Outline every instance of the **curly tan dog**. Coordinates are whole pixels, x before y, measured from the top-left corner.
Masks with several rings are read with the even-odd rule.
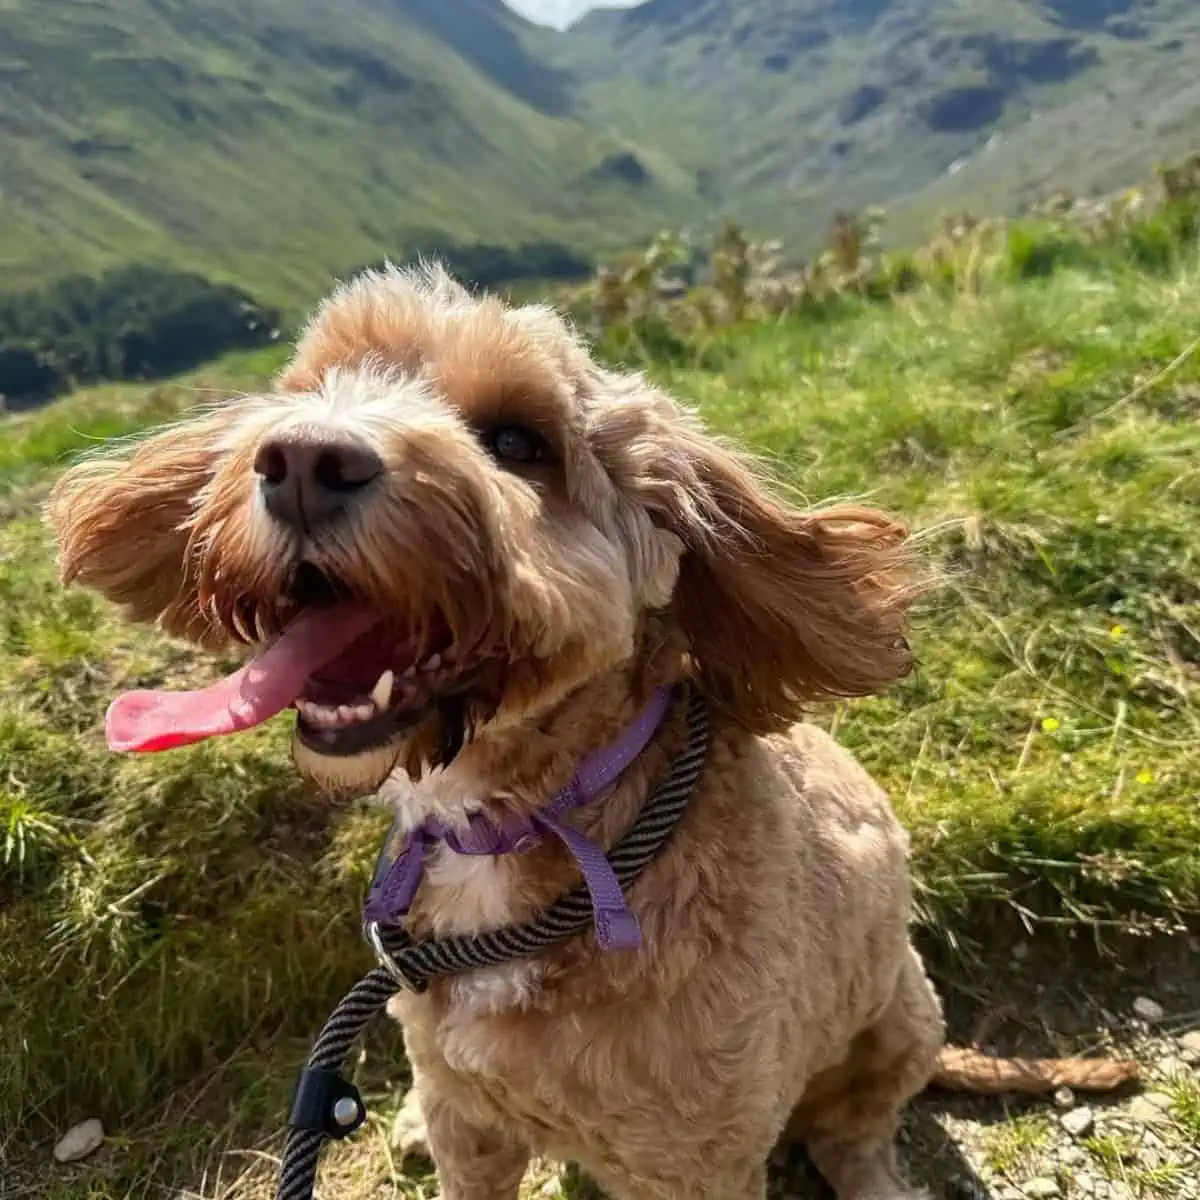
[[[324,788],[362,794],[382,787],[406,828],[466,829],[470,813],[503,820],[537,812],[589,754],[620,739],[664,687],[698,689],[712,705],[707,766],[672,837],[626,895],[640,949],[605,949],[591,931],[532,958],[439,980],[396,1001],[443,1196],[453,1200],[513,1198],[532,1151],[579,1162],[620,1200],[740,1200],[765,1196],[767,1155],[784,1133],[801,1138],[841,1200],[907,1197],[892,1147],[903,1105],[932,1081],[981,1090],[1113,1085],[1130,1075],[1125,1064],[998,1062],[944,1047],[940,1007],[911,943],[906,839],[884,795],[849,755],[800,717],[808,701],[872,694],[908,672],[906,538],[899,524],[867,508],[801,512],[772,496],[751,466],[642,378],[601,369],[553,311],[473,298],[438,270],[364,274],[322,305],[272,395],[238,400],[154,435],[131,452],[86,462],[63,477],[50,504],[66,575],[202,646],[238,641],[269,645],[252,666],[204,693],[171,697],[135,694],[113,710],[109,736],[120,749],[159,749],[247,727],[295,705],[298,766]],[[533,918],[581,878],[568,847],[549,837],[527,853],[469,855],[431,844],[407,921],[416,936],[471,933]],[[684,706],[673,702],[611,788],[573,812],[566,824],[606,849],[627,830],[684,746]]]

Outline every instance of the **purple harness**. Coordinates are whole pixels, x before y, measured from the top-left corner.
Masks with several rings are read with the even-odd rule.
[[[658,688],[649,704],[616,743],[584,760],[571,779],[544,807],[528,817],[505,813],[496,820],[477,810],[469,814],[466,828],[453,828],[433,816],[399,839],[394,828],[385,841],[364,908],[365,920],[383,925],[399,923],[408,913],[423,877],[426,853],[439,842],[457,854],[494,856],[526,852],[542,844],[548,836],[560,839],[578,864],[591,897],[598,945],[605,950],[638,948],[641,943],[640,926],[625,902],[620,884],[602,848],[562,820],[563,815],[595,800],[639,757],[658,729],[668,708],[669,690]],[[398,852],[390,853],[399,840]]]

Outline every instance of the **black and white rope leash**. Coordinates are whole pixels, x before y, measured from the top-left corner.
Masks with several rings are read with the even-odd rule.
[[[356,1087],[339,1074],[351,1048],[370,1020],[401,990],[424,991],[430,979],[530,957],[587,929],[594,918],[589,890],[581,884],[532,921],[474,935],[415,942],[399,927],[371,925],[365,932],[381,962],[343,998],[321,1032],[297,1083],[275,1200],[312,1200],[319,1156],[326,1139],[344,1139],[362,1126],[368,1114]],[[633,826],[607,855],[623,891],[629,887],[652,862],[678,825],[706,761],[709,742],[709,712],[706,700],[696,691],[688,696],[686,712],[687,742],[668,774],[644,806]]]

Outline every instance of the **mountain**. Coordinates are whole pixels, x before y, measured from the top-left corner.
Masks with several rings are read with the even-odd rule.
[[[213,0],[5,0],[0,17],[0,256],[7,291],[55,274],[92,271],[119,261],[166,261],[243,284],[269,300],[307,301],[327,287],[330,276],[422,241],[430,228],[458,239],[504,242],[551,238],[593,248],[641,237],[667,214],[685,212],[691,181],[667,164],[632,183],[608,168],[628,151],[625,138],[588,126],[574,112],[573,78],[526,47],[527,24],[497,0]]]
[[[822,228],[836,210],[874,204],[921,213],[958,203],[1005,210],[1063,183],[1080,191],[1124,185],[1143,177],[1162,156],[1195,147],[1200,109],[1200,6],[1193,0],[995,0],[987,5],[956,0],[651,0],[637,9],[591,12],[567,34],[547,44],[545,54],[582,81],[582,102],[593,122],[670,152],[696,179],[708,202],[761,226],[797,236]]]
[[[660,227],[729,215],[802,247],[821,233],[836,210],[884,203],[901,229],[943,208],[1009,209],[1060,183],[1085,191],[1136,182],[1160,159],[1193,147],[1200,109],[1200,7],[1195,0],[691,0],[651,0],[639,6],[592,11],[565,33],[531,24],[501,0],[0,0],[0,291],[129,262],[169,264],[242,286],[264,301],[296,307],[327,289],[331,276],[447,238],[463,243],[560,242],[593,254],[640,241]]]

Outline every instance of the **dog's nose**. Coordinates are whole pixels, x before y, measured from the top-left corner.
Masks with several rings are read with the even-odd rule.
[[[383,461],[365,442],[344,433],[309,427],[290,430],[267,440],[259,447],[253,465],[267,510],[278,520],[289,525],[310,529],[342,513],[351,500],[383,472]]]

